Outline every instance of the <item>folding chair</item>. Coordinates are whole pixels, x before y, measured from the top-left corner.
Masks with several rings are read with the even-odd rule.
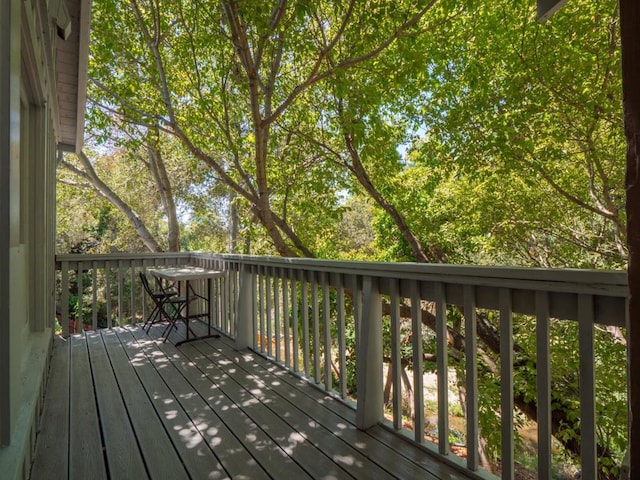
[[[146,332],[148,333],[152,325],[159,322],[167,321],[168,323],[161,335],[166,343],[168,335],[175,326],[177,321],[181,319],[186,320],[183,313],[188,302],[194,301],[197,297],[177,296],[178,292],[171,290],[167,290],[161,289],[161,291],[155,292],[150,288],[148,280],[144,273],[140,271],[140,279],[147,293],[154,302],[154,307],[143,328],[146,328]],[[187,321],[185,321],[186,328],[190,328]]]
[[[158,322],[167,321],[171,322],[172,318],[172,314],[165,309],[165,304],[174,304],[179,306],[180,302],[175,302],[177,299],[178,292],[174,290],[166,290],[161,288],[158,292],[151,289],[147,276],[144,272],[139,272],[139,276],[144,289],[153,302],[153,309],[145,321],[143,327],[147,333],[153,324]]]

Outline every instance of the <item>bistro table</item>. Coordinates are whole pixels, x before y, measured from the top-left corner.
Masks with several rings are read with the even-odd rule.
[[[222,278],[225,273],[221,271],[186,265],[188,266],[155,267],[147,270],[151,275],[160,280],[166,280],[174,283],[178,283],[181,288],[178,291],[183,292],[187,299],[185,307],[185,314],[181,317],[185,323],[186,334],[186,338],[176,343],[176,347],[184,343],[207,338],[218,338],[220,334],[212,333],[212,326],[211,283],[214,278]],[[207,324],[208,326],[207,335],[196,335],[189,326],[189,320],[194,319],[198,319],[205,315],[208,319]],[[201,299],[206,302],[206,313],[190,314],[189,309],[190,300],[189,299],[190,295]],[[207,280],[207,288],[206,297],[196,292],[190,282]],[[165,340],[172,333],[170,328],[166,335]],[[190,337],[190,330],[193,335]]]

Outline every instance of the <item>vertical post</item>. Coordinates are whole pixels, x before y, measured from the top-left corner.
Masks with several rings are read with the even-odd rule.
[[[638,478],[640,474],[640,455],[634,454],[640,447],[640,271],[640,28],[640,3],[636,0],[620,0],[619,4],[624,124],[627,143],[626,168],[625,184],[626,188],[627,247],[629,252],[628,273],[629,297],[627,325],[628,351],[629,440],[628,450],[630,462],[629,478]]]
[[[11,241],[10,237],[11,223],[10,193],[11,189],[10,166],[12,159],[18,155],[19,137],[16,133],[17,126],[15,116],[20,112],[20,80],[20,32],[21,4],[15,0],[0,2],[0,160],[0,333],[0,445],[9,445],[11,436],[11,402],[10,398],[11,374],[11,366],[10,357],[12,336],[10,302],[11,296],[10,249]]]
[[[235,318],[236,328],[236,349],[243,349],[253,345],[252,333],[254,330],[255,314],[254,301],[255,277],[251,272],[249,265],[241,265],[240,270],[240,282],[237,298],[237,305]]]
[[[383,370],[382,366],[383,342],[381,300],[377,279],[370,277],[363,277],[363,305],[362,320],[357,331],[359,338],[356,354],[357,364],[357,392],[358,396],[356,416],[356,426],[363,430],[375,425],[383,419]]]

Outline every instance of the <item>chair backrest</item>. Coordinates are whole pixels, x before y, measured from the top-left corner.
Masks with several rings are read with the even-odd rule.
[[[139,276],[142,284],[147,294],[153,298],[154,296],[149,285],[149,283],[145,273],[141,271],[140,273],[139,271]]]

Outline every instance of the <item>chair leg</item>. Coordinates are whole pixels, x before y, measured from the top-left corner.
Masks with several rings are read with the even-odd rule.
[[[185,306],[185,303],[180,303],[179,305],[171,304],[175,309],[173,316],[169,318],[169,323],[165,328],[161,336],[163,338],[163,342],[166,342],[170,333],[173,328],[177,328],[176,324],[177,320],[182,318],[182,312]]]
[[[156,321],[156,320],[160,313],[159,310],[159,306],[155,305],[152,311],[147,318],[144,323],[143,328],[148,333],[151,327]]]

